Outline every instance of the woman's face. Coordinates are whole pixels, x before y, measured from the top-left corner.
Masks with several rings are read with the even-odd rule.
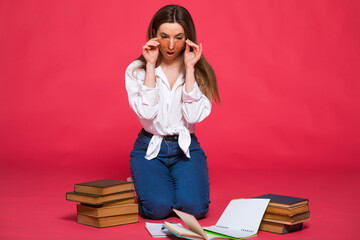
[[[161,24],[157,32],[157,37],[159,41],[160,45],[159,44],[159,49],[163,57],[167,60],[173,60],[180,56],[181,53],[185,46],[185,33],[183,27],[178,23],[164,23],[162,24]]]

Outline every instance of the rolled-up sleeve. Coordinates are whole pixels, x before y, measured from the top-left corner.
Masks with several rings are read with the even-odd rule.
[[[143,86],[145,75],[145,71],[141,69],[135,69],[140,65],[138,60],[130,64],[126,70],[125,75],[125,82],[130,106],[133,110],[138,116],[139,118],[144,119],[150,120],[155,118],[158,112],[159,98],[159,91],[158,87],[154,88],[150,88],[144,85]]]
[[[183,99],[182,108],[183,116],[188,123],[193,124],[201,122],[203,120],[210,114],[211,110],[211,103],[207,97],[203,94],[198,86],[198,85],[195,81],[194,89],[189,93],[185,92],[185,87],[183,87],[182,94],[182,101]]]

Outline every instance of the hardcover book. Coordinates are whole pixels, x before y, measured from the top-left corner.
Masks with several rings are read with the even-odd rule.
[[[130,203],[132,204],[125,204],[112,206],[104,207],[95,207],[87,205],[79,204],[77,206],[77,212],[82,214],[99,218],[100,217],[105,217],[112,216],[129,214],[138,213],[138,205],[134,203]]]
[[[260,225],[260,226],[259,230],[264,231],[280,234],[284,234],[301,230],[303,225],[304,224],[300,223],[293,225],[288,225],[277,223],[272,222],[262,221]]]
[[[78,218],[78,223],[86,225],[100,228],[114,226],[138,222],[138,214],[132,214],[113,216],[96,218],[96,217],[89,216],[79,213],[77,214]]]
[[[265,221],[277,223],[288,225],[294,225],[300,223],[302,223],[310,220],[310,218],[308,218],[300,220],[292,221],[276,220],[268,219],[264,218],[263,220]]]
[[[309,207],[308,203],[303,205],[287,208],[270,206],[266,209],[266,213],[278,214],[279,215],[289,216],[289,217],[302,213],[308,212],[309,211]]]
[[[129,182],[120,180],[102,179],[104,180],[88,181],[90,182],[79,183],[75,184],[74,188],[74,192],[78,192],[91,194],[100,195],[105,195],[119,192],[132,190],[132,182]]]
[[[290,217],[281,215],[277,215],[268,213],[265,213],[263,219],[265,221],[271,222],[284,224],[289,225],[293,225],[307,221],[310,219],[310,212],[306,212]]]
[[[133,203],[135,203],[135,198],[133,197],[129,198],[128,198],[112,201],[103,203],[103,204],[96,205],[92,204],[82,203],[80,204],[92,207],[105,207],[119,205]]]
[[[86,215],[94,217],[106,217],[120,215],[135,213],[139,213],[138,206],[136,203],[132,203],[128,204],[118,205],[106,207],[92,207],[80,204],[77,205],[77,212]]]
[[[134,197],[134,193],[133,189],[128,191],[122,192],[105,195],[100,195],[88,194],[76,192],[70,192],[66,193],[66,199],[70,201],[72,201],[90,204],[97,205],[102,204],[108,202],[124,199],[132,198]]]
[[[282,208],[289,208],[298,206],[308,204],[308,199],[295,197],[281,195],[271,194],[267,194],[255,197],[253,198],[257,198],[270,199],[269,207],[270,206]]]

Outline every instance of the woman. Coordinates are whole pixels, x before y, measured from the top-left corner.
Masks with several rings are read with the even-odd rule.
[[[206,157],[194,133],[196,123],[200,122],[210,114],[211,108],[211,99],[220,101],[214,72],[202,55],[202,45],[197,44],[195,29],[191,16],[185,8],[177,5],[169,5],[160,9],[151,20],[147,33],[148,42],[142,47],[142,55],[136,60],[130,64],[126,71],[126,84],[130,105],[137,115],[143,127],[139,134],[130,155],[131,173],[138,198],[139,210],[143,217],[154,219],[162,219],[171,214],[173,208],[192,214],[197,218],[201,218],[207,213],[209,205],[209,183]]]

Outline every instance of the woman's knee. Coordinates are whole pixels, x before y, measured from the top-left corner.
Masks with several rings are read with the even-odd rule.
[[[140,204],[139,205],[139,210],[141,214],[143,217],[151,219],[163,219],[170,215],[172,212],[172,206],[171,202],[167,201],[164,199],[151,199],[153,200],[148,200],[144,201]]]
[[[193,199],[184,199],[177,202],[176,207],[176,209],[178,209],[184,212],[188,213],[192,215],[197,219],[200,219],[204,217],[208,211],[209,209],[209,202],[208,200],[196,201]]]

